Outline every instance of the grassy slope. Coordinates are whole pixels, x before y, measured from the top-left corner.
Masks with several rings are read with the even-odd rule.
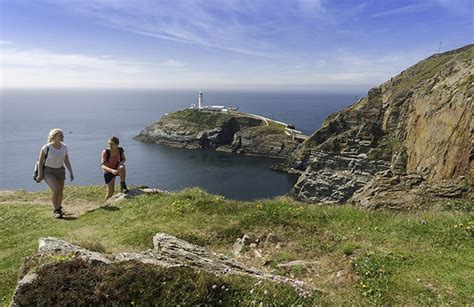
[[[35,204],[48,198],[48,192],[34,193],[18,192],[12,196],[0,196],[0,304],[8,304],[16,283],[17,274],[23,258],[36,251],[38,237],[51,236],[62,238],[86,247],[111,253],[122,251],[141,251],[152,247],[152,236],[158,232],[165,232],[213,250],[231,254],[233,241],[247,232],[254,238],[263,238],[270,232],[277,234],[283,246],[279,249],[264,250],[267,259],[265,269],[302,279],[329,292],[317,302],[339,304],[355,302],[359,304],[372,303],[453,303],[462,304],[474,302],[471,278],[474,273],[474,252],[472,203],[450,203],[429,211],[413,213],[397,213],[385,211],[369,211],[349,206],[309,206],[283,198],[252,202],[234,202],[193,188],[169,195],[145,196],[87,213],[74,220],[53,220],[49,206]],[[103,190],[97,186],[66,189],[65,208],[72,202],[93,202],[100,204]],[[298,259],[317,260],[312,268],[279,269],[276,264]],[[246,263],[259,265],[261,260],[250,257]],[[442,210],[449,207],[461,208],[465,210]]]
[[[195,128],[197,132],[204,129],[211,129],[219,127],[226,122],[230,120],[234,116],[228,113],[206,111],[191,109],[185,109],[170,113],[166,116],[161,119],[162,122],[165,123],[169,121],[179,121],[184,123],[191,128]]]

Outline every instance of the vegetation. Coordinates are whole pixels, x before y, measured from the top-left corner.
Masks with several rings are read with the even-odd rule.
[[[185,123],[190,126],[194,126],[197,130],[210,129],[214,128],[219,127],[231,119],[233,115],[223,112],[218,112],[206,111],[194,109],[185,109],[175,112],[171,113],[164,117],[163,117],[162,121],[179,120]]]
[[[287,126],[288,125],[282,124],[282,123],[271,120],[268,120],[268,124],[271,128],[272,127],[279,129],[277,130],[284,131]]]
[[[22,306],[37,305],[41,306],[72,305],[155,305],[159,306],[180,305],[198,305],[202,304],[218,306],[241,305],[250,305],[254,302],[265,303],[272,303],[273,297],[268,293],[285,293],[282,303],[287,305],[309,301],[310,297],[298,294],[292,287],[266,282],[261,282],[241,276],[226,276],[218,277],[206,272],[199,272],[182,267],[176,268],[164,268],[149,264],[132,261],[117,263],[107,266],[90,266],[83,259],[73,257],[65,260],[45,262],[35,271],[40,277],[26,287],[18,303]],[[258,292],[253,288],[258,283]]]
[[[458,50],[444,53],[438,55],[434,55],[409,68],[396,77],[395,77],[393,81],[396,87],[398,95],[406,95],[407,90],[412,89],[418,86],[426,80],[430,79],[451,65],[456,62],[466,62],[471,61],[474,51],[474,47],[471,45]],[[447,71],[453,73],[451,69]]]
[[[84,269],[79,260],[71,258],[60,259],[61,266],[36,265],[37,272],[53,278],[55,270],[67,271],[70,276],[82,276],[74,280],[79,284],[84,283],[96,290],[93,295],[73,296],[85,303],[98,302],[107,303],[104,297],[114,296],[117,304],[131,304],[145,302],[156,304],[206,304],[223,305],[271,303],[300,304],[409,304],[473,304],[474,298],[471,279],[474,272],[474,217],[472,202],[465,200],[452,201],[438,204],[429,210],[414,212],[369,211],[351,206],[310,206],[285,198],[244,202],[231,201],[198,189],[188,189],[166,195],[147,195],[100,208],[103,190],[96,187],[68,187],[65,191],[65,210],[71,212],[75,207],[95,205],[95,209],[76,217],[59,220],[53,219],[49,203],[49,192],[17,192],[12,195],[0,195],[0,305],[8,305],[14,290],[23,258],[36,253],[39,237],[54,236],[82,246],[110,254],[123,251],[136,252],[152,248],[152,236],[160,231],[231,256],[234,239],[248,234],[253,241],[264,242],[268,234],[273,233],[278,239],[278,246],[267,247],[259,246],[265,258],[255,257],[251,248],[244,249],[242,261],[275,273],[297,278],[327,291],[321,295],[302,296],[288,287],[266,283],[259,284],[244,277],[229,277],[221,278],[190,270],[170,270],[134,263],[126,263],[101,269]],[[278,266],[294,260],[307,260],[309,264],[297,266]],[[154,301],[151,297],[158,297],[164,301]],[[52,297],[42,296],[45,303]],[[29,259],[27,265],[36,267]]]

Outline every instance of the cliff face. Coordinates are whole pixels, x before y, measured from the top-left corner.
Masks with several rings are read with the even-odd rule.
[[[296,139],[285,130],[285,126],[264,120],[258,117],[239,112],[217,112],[190,109],[174,112],[166,115],[157,122],[145,128],[135,139],[142,141],[189,149],[206,148],[214,148],[220,151],[281,158],[288,158],[301,142]]]
[[[379,87],[369,91],[368,96],[349,107],[328,117],[323,124],[292,156],[284,165],[285,169],[304,172],[290,194],[299,199],[311,202],[345,202],[351,199],[354,192],[370,184],[373,189],[362,189],[368,193],[363,195],[359,192],[354,202],[367,204],[377,199],[377,188],[381,182],[392,182],[385,191],[400,189],[401,184],[406,176],[419,175],[420,181],[410,187],[439,182],[453,182],[453,189],[459,185],[458,178],[464,175],[466,188],[474,185],[474,159],[473,140],[474,127],[472,99],[474,44],[459,49],[433,56],[413,66]]]

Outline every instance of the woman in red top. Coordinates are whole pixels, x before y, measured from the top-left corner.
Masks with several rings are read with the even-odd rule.
[[[109,140],[108,143],[109,148],[102,151],[102,162],[101,167],[104,173],[105,182],[107,186],[107,194],[105,200],[109,199],[114,193],[115,189],[115,177],[118,175],[120,178],[121,192],[128,193],[128,190],[125,181],[126,176],[125,161],[126,161],[124,151],[122,147],[118,147],[119,143],[119,139],[113,135]]]

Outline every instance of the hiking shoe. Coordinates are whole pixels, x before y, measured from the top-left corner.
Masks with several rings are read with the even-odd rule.
[[[63,211],[62,213],[61,209],[55,209],[53,212],[53,214],[54,218],[59,219],[63,217]]]
[[[122,187],[121,190],[122,193],[127,194],[129,193],[129,189],[128,191],[127,187]]]
[[[125,194],[128,194],[129,191],[125,183],[126,182],[121,182],[121,192]]]

